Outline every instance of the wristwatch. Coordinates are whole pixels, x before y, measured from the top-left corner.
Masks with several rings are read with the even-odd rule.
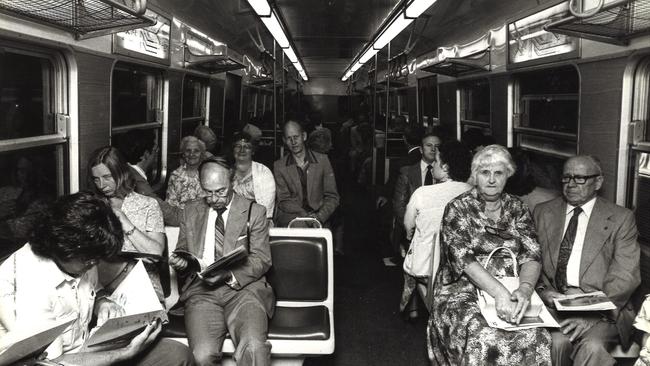
[[[135,225],[134,227],[133,225],[132,229],[129,230],[124,232],[124,235],[128,237],[129,236],[133,234],[136,229]]]

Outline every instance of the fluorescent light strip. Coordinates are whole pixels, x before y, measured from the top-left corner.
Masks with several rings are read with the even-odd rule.
[[[269,3],[265,0],[248,0],[248,2],[256,13],[258,15],[262,17],[265,17],[270,15],[271,13],[271,9]]]
[[[378,38],[373,44],[373,48],[380,50],[384,48],[391,40],[405,29],[413,20],[405,17],[404,13],[400,13],[391,23],[386,29]]]
[[[288,58],[292,63],[297,63],[298,61],[297,55],[296,54],[292,47],[282,49]]]
[[[276,16],[272,13],[270,17],[261,17],[262,21],[276,41],[282,48],[286,48],[290,46],[290,44]]]
[[[359,63],[364,64],[374,56],[379,50],[375,49],[372,47],[370,47],[361,57],[359,60]]]
[[[415,0],[409,5],[408,5],[405,11],[405,16],[409,18],[417,18],[432,5],[437,1],[435,0]]]

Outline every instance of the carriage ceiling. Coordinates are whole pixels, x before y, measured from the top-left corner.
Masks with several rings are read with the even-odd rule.
[[[308,74],[311,78],[324,77],[340,78],[353,58],[372,37],[376,29],[390,12],[402,0],[275,0]],[[439,0],[391,43],[392,55],[403,51],[408,42],[411,31],[415,26],[415,31],[411,38],[411,43],[420,36],[409,56],[417,56],[441,46],[467,42],[482,36],[489,29],[499,27],[516,14],[556,0]],[[259,29],[265,48],[272,52],[272,38],[245,0],[149,0],[156,6],[176,15],[182,20],[232,47],[240,52],[256,56],[260,53],[248,33],[256,36]],[[382,52],[386,58],[386,48]]]

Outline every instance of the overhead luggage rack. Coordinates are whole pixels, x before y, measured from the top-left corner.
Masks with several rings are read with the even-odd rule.
[[[479,71],[490,71],[490,48],[462,57],[452,57],[446,58],[438,62],[422,68],[423,71],[457,77],[462,74]]]
[[[229,50],[226,45],[221,45],[217,47],[216,46],[213,54],[207,55],[199,55],[195,54],[187,47],[185,47],[184,56],[185,65],[187,67],[213,74],[245,68],[242,57],[233,50]]]
[[[544,28],[546,31],[589,39],[597,41],[621,45],[627,45],[630,39],[641,35],[650,33],[650,0],[618,0],[604,5],[601,10],[592,16],[581,18],[571,15],[548,24]]]
[[[125,5],[118,0],[1,0],[0,5],[0,12],[34,21],[62,29],[74,34],[77,39],[84,39],[103,35],[115,32],[138,28],[155,24],[155,20],[144,15],[146,8],[146,0],[134,1],[137,5],[132,8]]]

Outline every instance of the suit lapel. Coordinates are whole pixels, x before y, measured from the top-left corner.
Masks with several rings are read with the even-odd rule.
[[[194,220],[195,224],[195,236],[198,248],[197,256],[202,256],[205,249],[205,235],[208,222],[209,207],[206,204],[196,205],[196,219]]]
[[[300,185],[300,177],[297,171],[298,168],[296,164],[292,164],[287,166],[286,167],[289,178],[289,182],[288,182],[292,187],[294,193],[295,191],[300,199],[300,202],[302,202],[302,188]]]
[[[409,170],[409,176],[410,184],[412,185],[413,189],[411,193],[422,185],[422,178],[420,168],[420,164],[419,162],[416,164],[412,165],[410,169]]]
[[[585,272],[598,255],[609,236],[612,227],[611,223],[608,223],[610,214],[603,203],[601,199],[597,198],[588,223],[585,235],[580,264],[580,278],[581,280]]]
[[[248,206],[245,200],[241,198],[236,194],[234,194],[232,204],[228,214],[228,217],[225,229],[224,242],[224,254],[225,254],[235,249],[238,237],[241,233],[246,222],[247,217],[246,213]]]
[[[549,242],[549,252],[551,255],[552,264],[554,268],[557,268],[557,264],[559,255],[560,247],[563,237],[564,231],[564,227],[566,216],[566,204],[564,200],[558,200],[557,206],[546,212],[548,225],[549,226],[545,227]]]

